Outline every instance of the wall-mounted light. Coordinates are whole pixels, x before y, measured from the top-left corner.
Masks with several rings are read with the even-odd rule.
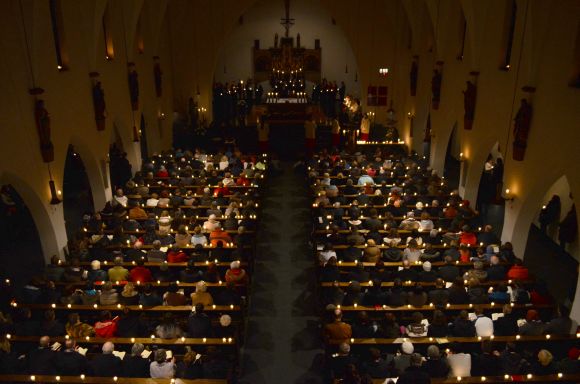
[[[503,198],[505,201],[509,201],[511,202],[515,199],[515,195],[511,192],[509,188],[506,188],[504,194]]]
[[[464,162],[466,161],[466,157],[464,155],[462,151],[459,155],[459,158],[460,162]]]

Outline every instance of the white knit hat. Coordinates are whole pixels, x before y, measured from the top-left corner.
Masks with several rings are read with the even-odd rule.
[[[401,348],[402,352],[409,355],[413,353],[414,351],[414,347],[412,343],[408,341],[406,341],[402,343]]]

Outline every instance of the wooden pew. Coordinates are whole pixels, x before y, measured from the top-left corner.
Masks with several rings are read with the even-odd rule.
[[[69,311],[99,311],[107,310],[113,312],[119,312],[126,308],[136,311],[156,313],[163,312],[171,312],[188,313],[192,311],[192,305],[178,306],[156,306],[148,307],[141,305],[133,305],[125,306],[121,304],[113,305],[103,305],[97,304],[91,305],[69,304],[22,304],[15,302],[11,303],[12,307],[17,308],[24,307],[33,310],[46,310],[51,309]],[[218,313],[225,312],[234,313],[241,312],[241,307],[232,305],[228,306],[214,305],[205,306],[204,312],[214,312]]]
[[[93,337],[95,336],[80,338],[76,340],[77,344],[82,345],[101,345],[108,341],[121,345],[140,343],[144,345],[184,346],[189,345],[199,345],[236,346],[237,340],[231,337],[225,338],[192,338],[184,337],[172,339],[163,339],[152,335],[152,337],[146,338],[127,338],[117,337],[109,338]],[[11,342],[21,342],[38,343],[40,336],[24,336],[6,335]],[[65,340],[69,339],[68,335],[59,337],[51,337],[51,342],[58,342],[64,345]]]
[[[88,376],[58,376],[36,375],[0,375],[0,382],[12,383],[29,382],[35,381],[42,383],[59,383],[82,384],[172,384],[176,383],[189,384],[227,384],[229,380],[221,379],[196,379],[192,380],[178,379],[162,379],[140,378],[130,378],[96,377]]]

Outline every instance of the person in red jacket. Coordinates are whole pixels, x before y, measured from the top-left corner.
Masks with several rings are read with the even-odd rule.
[[[165,178],[169,177],[169,174],[165,167],[165,166],[161,165],[159,169],[157,173],[156,172],[156,177]]]
[[[476,246],[477,244],[477,238],[475,234],[470,230],[469,226],[465,225],[464,227],[463,225],[462,231],[460,235],[459,243],[471,246]]]
[[[100,321],[96,322],[94,328],[96,337],[107,338],[111,338],[116,336],[117,327],[117,323],[119,319],[119,317],[112,318],[111,311],[101,311],[101,317]]]
[[[220,241],[225,244],[233,242],[232,241],[232,239],[228,233],[222,229],[221,225],[215,228],[210,234],[210,242],[212,246],[216,246],[219,241]]]
[[[528,280],[529,278],[529,273],[528,269],[524,266],[521,260],[521,259],[516,258],[514,262],[514,264],[509,270],[507,274],[507,278],[513,280]]]
[[[213,192],[214,197],[221,196],[225,196],[230,195],[230,192],[228,187],[224,186],[223,182],[219,181],[217,187],[213,189],[215,190]]]
[[[167,254],[167,261],[170,263],[178,263],[187,262],[188,260],[187,254],[180,249],[178,245],[174,244],[173,244],[170,251]]]
[[[150,270],[144,266],[144,260],[140,259],[141,260],[137,260],[137,266],[130,270],[130,280],[133,282],[137,282],[144,283],[153,281],[152,274]]]
[[[459,248],[459,261],[463,263],[467,263],[470,262],[472,254],[470,250],[466,245],[462,244]]]

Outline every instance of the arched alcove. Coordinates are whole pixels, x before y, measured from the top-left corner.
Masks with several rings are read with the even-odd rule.
[[[63,184],[63,210],[67,235],[70,240],[78,231],[82,225],[82,218],[85,213],[91,213],[95,210],[91,185],[89,177],[83,161],[80,154],[76,151],[73,145],[69,145],[66,158],[64,171]]]
[[[41,274],[44,266],[44,259],[41,241],[37,228],[29,209],[17,190],[10,183],[1,185],[0,214],[0,264],[2,268],[2,278],[11,278],[18,285],[25,283],[32,277]]]
[[[565,304],[570,305],[574,302],[577,290],[578,266],[580,259],[580,254],[578,246],[578,233],[577,220],[575,227],[564,224],[577,215],[569,183],[566,175],[562,175],[545,189],[539,191],[538,200],[525,202],[526,210],[526,218],[530,219],[526,227],[520,230],[527,230],[527,235],[525,251],[525,262],[538,278],[546,281],[552,295]],[[564,231],[576,239],[563,247],[560,243],[560,231]],[[552,216],[549,221],[544,234],[541,223],[548,215]],[[558,205],[552,201],[554,196],[558,196]],[[522,222],[522,226],[526,224]]]

